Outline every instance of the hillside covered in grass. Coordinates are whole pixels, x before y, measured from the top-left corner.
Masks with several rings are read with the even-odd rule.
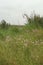
[[[37,17],[37,15],[34,19],[30,18],[28,20],[30,23],[23,26],[15,26],[6,24],[4,20],[4,24],[3,21],[0,25],[0,65],[43,65],[43,26],[42,21],[43,23],[43,17],[42,19]],[[40,20],[41,24],[40,26],[39,22]]]

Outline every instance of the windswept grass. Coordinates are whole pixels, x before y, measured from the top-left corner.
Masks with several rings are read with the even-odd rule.
[[[2,19],[2,24],[0,26],[0,65],[43,65],[43,23],[42,25],[43,21],[43,17],[40,17],[35,15],[34,18],[29,18],[28,20],[28,24],[27,24],[24,26],[15,26],[11,25],[13,26],[6,24],[6,23],[5,20],[4,23]],[[4,25],[4,29],[3,27]]]
[[[2,30],[4,29],[0,29],[0,65],[43,65],[43,29],[33,29],[31,30],[25,26],[20,26],[22,27],[18,26],[11,26],[6,30],[7,29]]]

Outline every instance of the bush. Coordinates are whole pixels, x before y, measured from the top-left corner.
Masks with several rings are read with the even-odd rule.
[[[17,27],[13,27],[12,30],[12,32],[17,33],[19,32],[19,28]]]
[[[8,22],[7,24],[5,20],[2,20],[1,23],[1,28],[4,28],[2,29],[7,28],[8,28]]]
[[[41,16],[39,15],[34,14],[33,18],[32,15],[30,18],[26,13],[25,16],[26,16],[28,21],[27,25],[30,26],[31,26],[31,25],[36,27],[37,28],[42,27],[43,29],[43,17],[39,17]]]

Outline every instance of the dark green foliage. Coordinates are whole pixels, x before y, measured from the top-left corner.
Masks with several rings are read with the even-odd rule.
[[[2,29],[8,28],[8,22],[7,24],[5,20],[2,20],[0,26],[2,27],[0,28],[4,28]]]
[[[19,28],[15,27],[14,29],[15,33],[19,32]]]
[[[39,22],[40,26],[42,26],[43,28],[43,18],[42,16]]]
[[[10,31],[11,34],[14,35],[19,34],[20,31],[18,27],[15,26],[11,28]],[[12,33],[13,33],[14,34],[12,34]]]
[[[33,14],[35,15],[32,17],[28,17],[28,15],[26,13],[25,16],[26,16],[28,21],[27,25],[31,27],[32,25],[32,29],[35,25],[36,28],[42,27],[43,29],[43,17],[40,17],[40,15]]]

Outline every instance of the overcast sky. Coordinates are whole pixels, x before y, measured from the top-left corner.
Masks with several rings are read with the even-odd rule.
[[[42,17],[43,15],[43,0],[0,0],[0,22],[3,18],[4,19],[9,23],[14,24],[20,24],[18,25],[23,24],[26,22],[25,19],[24,17],[23,19],[23,14],[25,13],[29,15],[32,14],[33,11],[35,11],[35,13],[40,14]]]

